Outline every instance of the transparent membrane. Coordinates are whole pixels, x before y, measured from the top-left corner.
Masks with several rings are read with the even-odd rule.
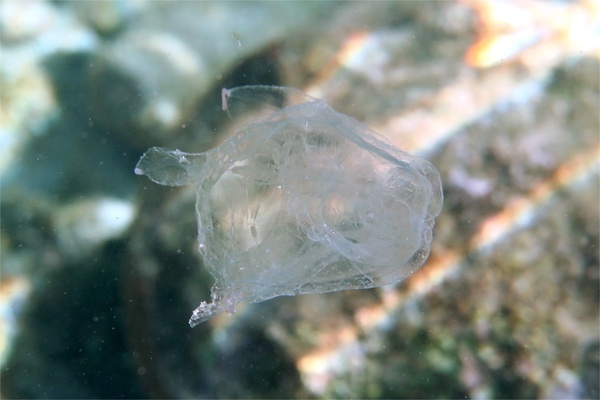
[[[164,185],[197,184],[198,245],[206,267],[215,279],[210,303],[202,302],[194,312],[189,322],[192,327],[223,311],[232,313],[239,301],[260,302],[277,296],[371,288],[402,281],[424,263],[428,256],[434,222],[442,207],[443,197],[439,174],[431,163],[400,150],[356,120],[335,111],[323,100],[313,98],[295,89],[265,86],[247,86],[223,91],[223,107],[233,118],[251,109],[258,114],[257,119],[243,127],[230,140],[204,153],[195,154],[153,147],[145,153],[134,171]]]

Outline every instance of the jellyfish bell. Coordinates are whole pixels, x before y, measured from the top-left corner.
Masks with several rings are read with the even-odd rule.
[[[359,122],[334,110],[323,100],[313,98],[296,89],[267,86],[248,86],[222,91],[223,108],[234,117],[252,109],[257,118],[241,128],[226,142],[206,152],[197,154],[161,148],[150,148],[136,165],[135,172],[163,185],[197,185],[196,209],[199,247],[206,267],[215,280],[210,303],[202,302],[194,311],[189,322],[192,327],[224,311],[232,314],[239,301],[258,302],[279,296],[372,288],[402,281],[425,262],[428,256],[434,222],[441,209],[443,198],[439,173],[431,163],[397,148]]]

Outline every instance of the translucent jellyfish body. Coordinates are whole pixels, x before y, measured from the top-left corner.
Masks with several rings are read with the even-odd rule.
[[[434,222],[442,207],[443,197],[439,174],[431,163],[400,150],[357,121],[332,109],[325,101],[310,97],[295,89],[265,86],[247,86],[223,91],[223,108],[233,114],[247,107],[268,106],[257,119],[242,128],[230,140],[204,153],[196,154],[153,147],[145,153],[134,171],[164,185],[197,184],[196,208],[199,248],[205,266],[215,278],[210,303],[202,302],[194,312],[189,322],[192,327],[223,311],[232,312],[239,301],[258,302],[279,296],[377,287],[402,281],[424,263],[428,256]]]

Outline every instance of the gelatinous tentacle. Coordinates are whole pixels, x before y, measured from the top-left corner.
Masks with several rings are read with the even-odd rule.
[[[211,290],[211,304],[204,301],[200,303],[198,307],[194,310],[191,317],[190,316],[189,324],[192,328],[209,319],[223,312],[228,312],[229,314],[233,314],[235,310],[235,305],[237,301],[233,295],[228,291],[222,290],[218,285],[214,285]]]
[[[195,183],[206,160],[206,153],[186,153],[179,150],[171,150],[157,147],[153,147],[144,154],[136,166],[135,171],[136,175],[146,175],[153,181],[162,185],[175,186],[180,186]]]

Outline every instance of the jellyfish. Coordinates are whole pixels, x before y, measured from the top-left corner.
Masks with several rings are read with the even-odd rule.
[[[313,98],[296,89],[270,86],[246,86],[222,91],[223,108],[234,118],[252,109],[256,118],[238,130],[229,140],[203,153],[192,153],[155,147],[148,150],[136,165],[135,172],[163,185],[197,185],[196,213],[198,228],[198,247],[205,267],[215,279],[210,302],[202,301],[188,322],[192,327],[222,312],[233,313],[239,302],[261,302],[275,297],[379,287],[400,282],[422,266],[429,254],[435,217],[441,212],[443,197],[439,173],[429,161],[400,150],[358,121],[331,108],[325,100]]]

